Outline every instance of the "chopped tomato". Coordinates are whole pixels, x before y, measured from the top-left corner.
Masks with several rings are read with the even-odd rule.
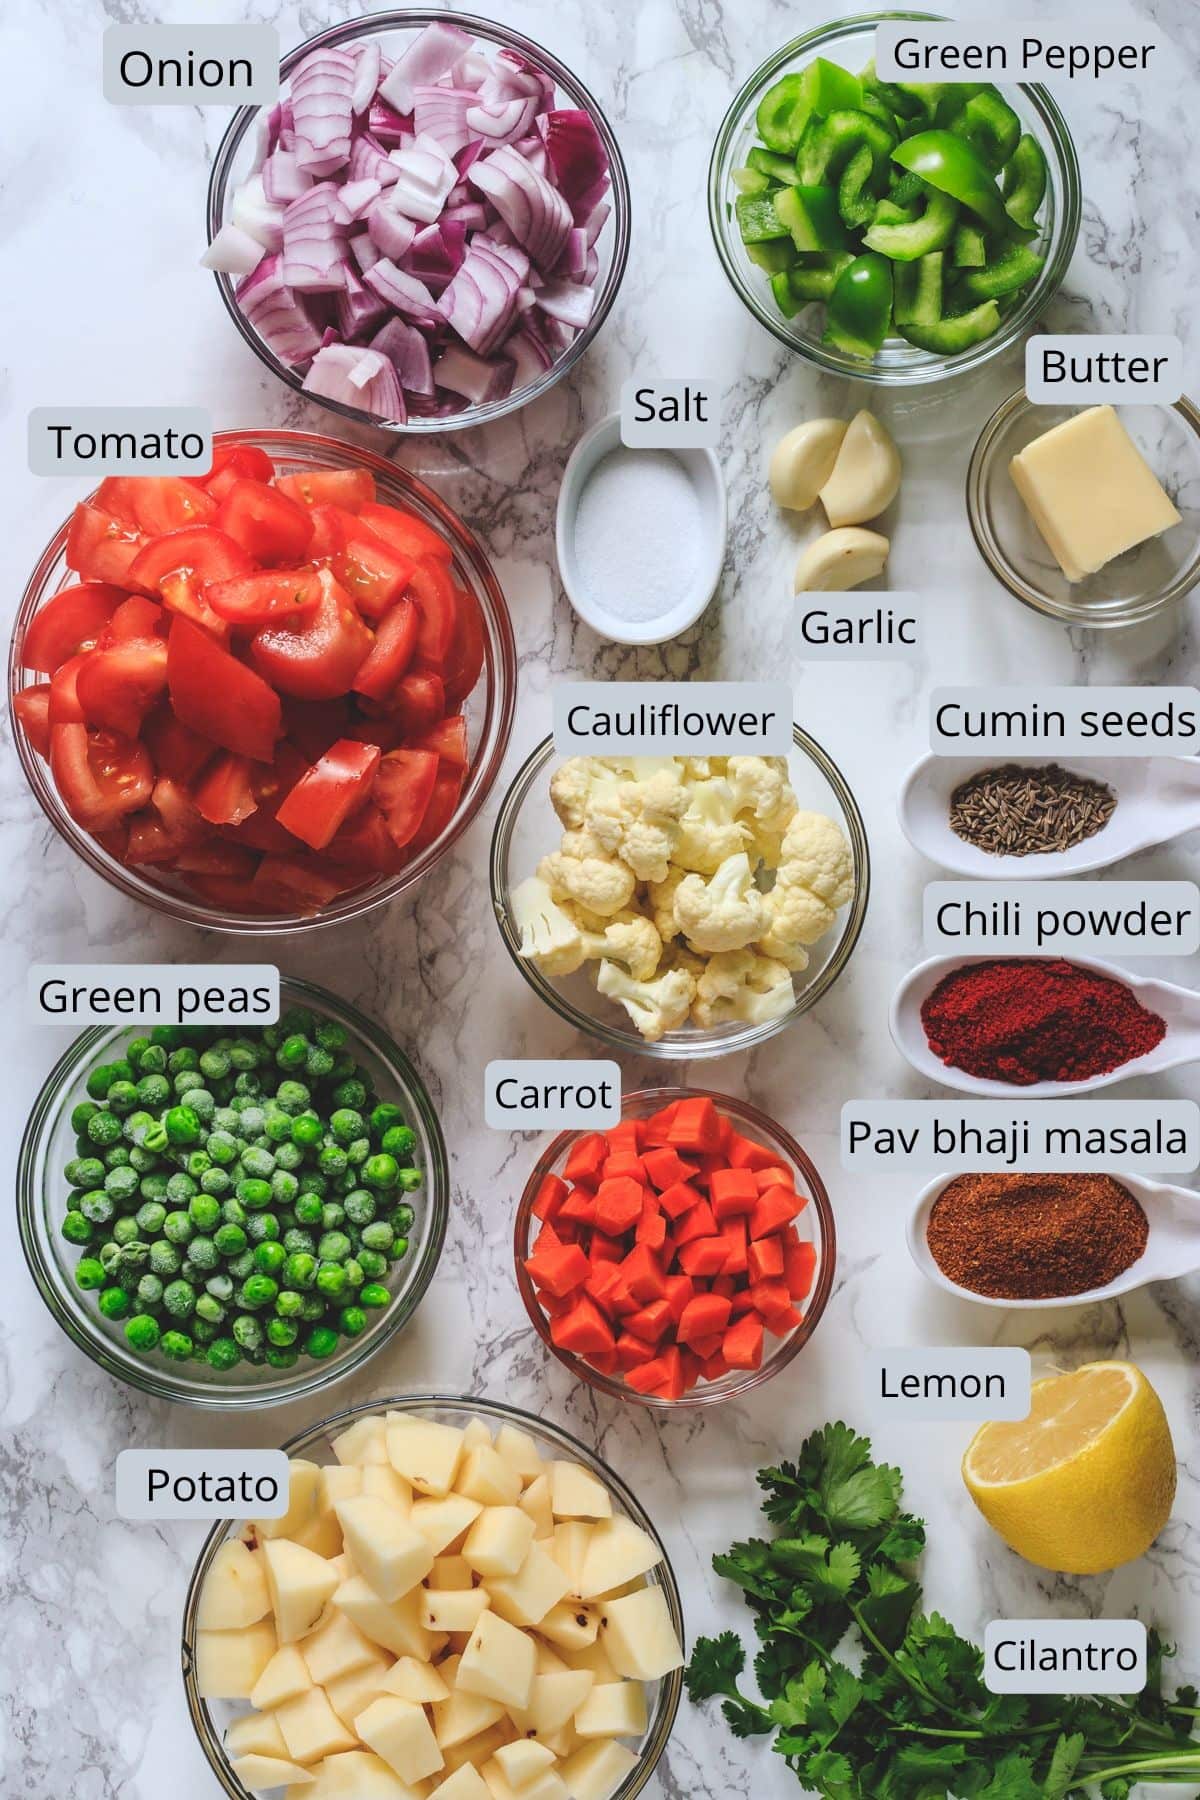
[[[158,774],[185,785],[190,784],[215,753],[215,747],[210,740],[193,731],[176,718],[168,702],[157,707],[146,717],[141,736],[150,753]]]
[[[471,591],[461,587],[456,590],[456,634],[443,674],[447,700],[456,704],[470,695],[479,679],[485,661],[485,639],[479,602]]]
[[[114,612],[105,633],[105,641],[120,642],[124,640],[150,637],[165,631],[168,621],[162,605],[140,594],[134,594],[123,600]]]
[[[105,478],[95,496],[96,507],[134,524],[146,536],[155,537],[212,521],[217,511],[217,505],[210,495],[185,478],[176,476],[119,476]]]
[[[160,774],[154,785],[151,801],[165,830],[178,848],[204,841],[212,835],[207,824],[198,811],[187,789],[180,783]]]
[[[425,559],[415,566],[410,582],[410,592],[416,601],[420,612],[417,652],[420,662],[434,672],[444,674],[454,645],[458,606],[456,589],[446,566],[433,559]]]
[[[433,752],[399,749],[388,753],[380,762],[375,788],[375,798],[384,815],[393,843],[402,848],[411,843],[417,835],[434,791],[439,769],[439,759]]]
[[[347,736],[354,716],[349,698],[313,701],[290,698],[284,703],[284,729],[286,738],[303,759],[300,771],[316,762],[338,739]]]
[[[124,640],[86,655],[76,678],[76,692],[84,718],[89,725],[109,728],[133,739],[139,735],[146,714],[167,685],[167,643],[159,637]]]
[[[358,525],[355,515],[337,506],[322,503],[311,509],[313,532],[307,556],[314,562],[333,559],[345,546],[349,527]]]
[[[455,817],[465,780],[465,771],[442,762],[439,768],[433,791],[419,829],[409,847],[413,855],[421,853],[439,838]]]
[[[407,861],[408,853],[395,844],[382,812],[372,799],[368,799],[338,831],[326,846],[326,855],[331,860],[362,872],[383,874],[396,872]]]
[[[236,626],[256,627],[279,620],[307,621],[316,609],[321,594],[316,571],[312,566],[294,570],[263,570],[227,580],[209,581],[203,589],[203,600],[224,620]]]
[[[253,851],[225,841],[212,841],[202,844],[185,846],[175,851],[174,866],[177,870],[191,874],[215,875],[247,880],[252,876],[257,866],[257,858]]]
[[[347,533],[344,546],[333,558],[334,573],[368,618],[374,620],[382,618],[398,601],[408,586],[416,566],[414,558],[396,551],[371,533],[361,529]]]
[[[426,733],[414,747],[435,752],[443,761],[465,770],[468,760],[468,745],[466,719],[461,715],[455,715],[443,720],[430,731]]]
[[[56,670],[50,684],[48,715],[50,727],[65,723],[84,723],[84,715],[77,691],[78,676],[87,659],[89,653],[83,652],[69,659]]]
[[[229,626],[208,604],[193,575],[184,570],[163,576],[161,590],[163,604],[168,612],[189,619],[201,627],[221,645],[228,643]]]
[[[275,818],[261,808],[239,825],[221,828],[222,837],[251,851],[273,854],[287,854],[297,849],[296,839],[282,827],[278,825]]]
[[[138,812],[129,818],[127,845],[122,860],[134,864],[163,864],[172,862],[177,858],[178,847],[166,831],[159,819],[149,812]]]
[[[21,646],[22,666],[50,674],[79,651],[96,643],[125,597],[120,587],[97,582],[86,582],[59,590],[35,614],[26,631]]]
[[[435,674],[420,671],[404,675],[392,694],[392,705],[408,739],[419,739],[438,724],[445,715],[445,689],[440,677]]]
[[[408,668],[416,647],[419,624],[418,609],[411,599],[402,596],[379,622],[372,648],[354,678],[353,687],[356,692],[381,701],[386,700]]]
[[[110,731],[89,731],[81,722],[53,725],[50,736],[50,763],[60,798],[75,821],[89,831],[105,830],[144,804],[151,792],[154,779],[149,757],[140,743]]]
[[[65,557],[67,564],[86,581],[110,582],[128,586],[130,569],[144,541],[133,526],[85,502],[81,502],[75,508],[69,529]]]
[[[50,729],[49,706],[51,689],[49,683],[40,683],[17,691],[12,698],[13,713],[34,750],[44,758],[48,758],[50,745]]]
[[[323,850],[350,815],[365,802],[375,782],[381,759],[378,747],[343,738],[335,743],[292,789],[278,810],[277,822],[315,850]]]
[[[252,765],[246,757],[227,751],[215,760],[195,790],[194,799],[196,809],[203,818],[213,825],[236,825],[241,823],[257,809],[257,801],[251,786]]]
[[[348,596],[326,568],[317,575],[322,591],[314,614],[307,624],[299,627],[280,624],[269,626],[258,632],[251,642],[250,652],[255,668],[281,692],[308,699],[327,699],[345,695],[372,646],[373,637]]]
[[[244,478],[269,484],[274,478],[274,467],[268,454],[256,446],[244,444],[215,446],[212,467],[207,476],[198,478],[199,483],[218,503],[237,479]]]
[[[181,721],[219,745],[259,761],[271,762],[280,730],[282,713],[279,697],[261,676],[224,650],[204,629],[180,615],[173,621],[168,642],[168,686],[174,711]]]
[[[362,884],[356,879],[348,879],[348,871],[315,856],[294,855],[287,857],[264,856],[251,885],[264,901],[271,902],[281,911],[298,910],[305,913],[319,912],[342,892]]]
[[[407,735],[399,719],[392,717],[367,717],[348,727],[344,735],[364,743],[376,745],[384,752],[401,747]]]
[[[310,508],[326,504],[340,506],[355,514],[375,498],[375,479],[367,469],[309,471],[276,477],[275,487],[279,492]]]
[[[210,904],[236,914],[266,915],[281,909],[273,902],[256,889],[252,880],[218,874],[199,873],[189,876],[189,885],[201,898]]]
[[[286,494],[256,481],[240,479],[235,481],[221,502],[217,514],[217,525],[262,564],[296,563],[306,556],[313,529],[311,517],[305,508]]]
[[[363,524],[395,549],[416,559],[432,557],[448,564],[453,560],[453,548],[437,529],[410,512],[390,505],[367,504],[359,509]]]
[[[268,767],[258,767],[253,771],[252,780],[253,791],[261,811],[273,820],[286,796],[307,771],[311,760],[300,753],[291,742],[284,739],[277,744],[273,763]]]
[[[200,584],[221,581],[249,573],[254,567],[252,559],[237,541],[215,526],[197,526],[170,532],[147,543],[134,561],[130,573],[135,584],[151,591],[160,589],[165,578],[179,573],[194,576]]]

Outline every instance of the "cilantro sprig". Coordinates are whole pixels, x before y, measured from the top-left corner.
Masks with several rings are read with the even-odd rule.
[[[873,1460],[870,1442],[839,1421],[808,1437],[795,1462],[759,1471],[763,1513],[777,1535],[740,1542],[712,1560],[715,1572],[740,1586],[760,1643],[753,1667],[761,1702],[743,1690],[747,1654],[735,1632],[698,1641],[686,1678],[693,1703],[719,1699],[730,1730],[739,1738],[768,1735],[803,1787],[827,1800],[1086,1800],[1125,1800],[1141,1784],[1179,1784],[1200,1780],[1200,1741],[1192,1735],[1200,1715],[1195,1688],[1166,1695],[1163,1665],[1174,1652],[1151,1631],[1147,1688],[1131,1702],[1108,1696],[991,1695],[982,1683],[983,1652],[938,1614],[921,1611],[922,1588],[913,1566],[926,1544],[923,1523],[902,1509],[902,1473]]]

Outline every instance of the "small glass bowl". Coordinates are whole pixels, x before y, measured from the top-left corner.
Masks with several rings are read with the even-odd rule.
[[[811,948],[809,967],[794,978],[794,1006],[780,1018],[757,1025],[732,1023],[707,1029],[690,1023],[654,1042],[644,1040],[616,1002],[601,996],[587,969],[562,980],[550,980],[520,953],[520,935],[511,913],[511,891],[534,872],[542,858],[560,845],[562,829],[548,797],[553,764],[558,760],[552,737],[540,742],[511,782],[500,809],[491,845],[490,874],[493,907],[504,944],[522,976],[551,1009],[577,1030],[620,1052],[669,1060],[703,1060],[750,1050],[785,1029],[820,1000],[846,967],[865,922],[870,886],[869,848],[864,822],[853,793],[836,764],[815,740],[795,724],[788,775],[801,807],[836,819],[851,846],[855,880],[855,893],[829,932]]]
[[[709,219],[718,255],[734,290],[750,312],[783,344],[824,371],[880,385],[899,386],[938,381],[975,370],[1020,341],[1060,288],[1075,249],[1081,218],[1080,172],[1072,138],[1063,115],[1045,86],[1024,85],[1001,90],[1046,154],[1049,176],[1040,232],[1030,246],[1045,256],[1044,267],[1020,304],[1007,313],[993,336],[955,356],[936,355],[897,338],[889,339],[870,362],[821,342],[826,309],[818,302],[788,320],[776,308],[765,273],[750,261],[735,220],[732,171],[744,164],[757,139],[755,116],[763,96],[781,77],[821,56],[857,72],[874,56],[876,26],[889,21],[935,22],[945,15],[911,11],[885,11],[837,20],[802,35],[780,49],[749,78],[730,106],[716,140],[709,170]]]
[[[832,1291],[836,1259],[836,1230],[831,1200],[820,1173],[801,1146],[777,1122],[751,1104],[728,1095],[697,1088],[659,1088],[636,1092],[622,1098],[621,1119],[643,1119],[679,1100],[707,1098],[744,1133],[774,1151],[793,1168],[798,1193],[808,1192],[809,1202],[795,1222],[798,1232],[816,1247],[818,1260],[814,1280],[806,1301],[796,1303],[803,1309],[803,1322],[785,1339],[768,1338],[769,1348],[758,1370],[735,1370],[714,1382],[704,1382],[677,1401],[640,1393],[617,1375],[604,1375],[581,1358],[554,1343],[534,1285],[524,1266],[540,1226],[531,1211],[545,1176],[560,1173],[575,1142],[590,1132],[568,1131],[557,1136],[538,1159],[519,1202],[515,1221],[514,1246],[517,1285],[530,1320],[546,1347],[577,1379],[611,1396],[665,1412],[709,1407],[752,1392],[788,1366],[814,1334]]]
[[[51,1071],[31,1112],[19,1153],[16,1179],[18,1224],[24,1255],[44,1303],[71,1341],[108,1374],[158,1398],[211,1409],[253,1409],[320,1392],[362,1366],[412,1318],[431,1283],[441,1255],[448,1223],[449,1169],[441,1127],[426,1088],[405,1054],[373,1022],[328,991],[298,980],[281,981],[281,1009],[305,1006],[346,1027],[354,1056],[372,1072],[381,1096],[399,1104],[419,1140],[415,1161],[426,1181],[413,1199],[415,1218],[408,1256],[384,1278],[394,1297],[391,1305],[373,1317],[361,1337],[345,1340],[329,1360],[302,1362],[288,1372],[242,1363],[230,1371],[136,1355],[125,1342],[122,1323],[103,1318],[90,1295],[76,1288],[72,1271],[82,1252],[60,1236],[66,1190],[61,1169],[74,1154],[73,1107],[87,1097],[84,1084],[89,1071],[107,1058],[104,1053],[137,1032],[136,1019],[117,1027],[93,1027],[79,1036]]]
[[[532,1436],[545,1457],[576,1460],[606,1486],[614,1502],[614,1510],[625,1515],[652,1538],[662,1553],[662,1563],[646,1579],[662,1589],[680,1645],[686,1647],[682,1602],[675,1574],[654,1525],[621,1479],[583,1443],[550,1422],[499,1402],[465,1397],[406,1395],[362,1404],[334,1415],[281,1446],[286,1453],[325,1465],[336,1461],[332,1441],[358,1421],[390,1411],[405,1413],[453,1426],[464,1426],[475,1416],[496,1427],[509,1423]],[[197,1617],[204,1579],[221,1545],[242,1531],[241,1521],[225,1520],[213,1526],[195,1566],[184,1605],[181,1656],[187,1706],[199,1743],[222,1790],[233,1800],[256,1800],[234,1775],[222,1740],[229,1723],[246,1709],[231,1701],[206,1702],[198,1693],[195,1669]],[[669,1741],[682,1696],[683,1671],[677,1671],[647,1687],[648,1727],[637,1747],[639,1762],[609,1800],[636,1800],[649,1783]]]
[[[589,113],[602,140],[610,166],[612,212],[595,246],[600,259],[592,316],[573,342],[539,378],[493,402],[465,405],[461,412],[430,418],[411,417],[403,424],[307,391],[301,373],[277,356],[248,320],[236,301],[234,279],[218,271],[215,277],[221,297],[238,330],[262,363],[279,379],[308,400],[346,419],[400,436],[436,435],[482,425],[510,414],[547,393],[567,374],[591,345],[613,307],[625,273],[631,243],[631,203],[628,177],[616,137],[597,101],[579,79],[549,51],[503,24],[456,11],[403,9],[357,17],[314,34],[280,60],[281,85],[308,54],[320,47],[350,46],[379,37],[387,54],[390,37],[442,22],[461,28],[498,50],[512,49],[553,80],[568,106]],[[259,107],[244,107],[234,114],[217,149],[207,194],[207,231],[209,243],[229,218],[233,195],[252,170]]]
[[[64,561],[69,519],[48,544],[28,582],[15,619],[9,653],[10,729],[30,788],[52,825],[90,868],[122,893],[179,922],[249,936],[299,933],[364,914],[416,886],[463,834],[486,800],[504,759],[514,715],[517,669],[515,642],[506,600],[487,554],[473,533],[429,487],[406,470],[374,454],[321,434],[268,429],[226,431],[214,435],[214,449],[241,443],[264,449],[281,473],[367,468],[374,475],[380,501],[406,508],[436,528],[453,545],[455,578],[475,595],[483,624],[485,652],[483,674],[463,707],[468,723],[469,773],[456,814],[439,838],[399,873],[341,895],[318,914],[242,914],[211,904],[145,869],[135,870],[120,862],[73,819],[62,802],[47,763],[35,751],[11,711],[12,695],[46,678],[21,666],[21,646],[32,617],[52,594],[78,580]]]
[[[968,514],[977,547],[994,576],[1025,606],[1065,623],[1099,629],[1142,624],[1180,600],[1200,581],[1200,410],[1186,397],[1172,405],[1137,405],[1115,408],[1127,430],[1183,516],[1180,524],[1117,558],[1081,583],[1070,583],[1037,528],[1011,477],[1010,460],[1037,438],[1082,410],[1078,406],[1032,405],[1020,389],[1003,402],[985,426],[973,451],[965,483]]]

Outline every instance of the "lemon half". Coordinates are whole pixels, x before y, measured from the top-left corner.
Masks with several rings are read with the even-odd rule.
[[[1034,1564],[1055,1572],[1091,1574],[1109,1571],[1144,1554],[1168,1522],[1176,1490],[1176,1458],[1169,1425],[1159,1397],[1140,1370],[1128,1362],[1092,1362],[1073,1372],[1034,1383],[1031,1413],[1024,1421],[985,1423],[970,1442],[962,1463],[963,1480],[982,1514],[1012,1550]]]

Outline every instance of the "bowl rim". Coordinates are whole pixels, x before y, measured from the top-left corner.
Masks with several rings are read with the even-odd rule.
[[[740,1378],[726,1387],[698,1387],[677,1400],[639,1393],[618,1377],[605,1375],[572,1353],[555,1345],[524,1261],[530,1250],[533,1205],[543,1180],[577,1140],[594,1134],[592,1128],[569,1129],[558,1134],[539,1156],[529,1176],[515,1212],[513,1243],[516,1283],[531,1323],[548,1351],[578,1380],[612,1397],[644,1406],[662,1414],[712,1407],[747,1395],[787,1368],[816,1332],[832,1293],[836,1267],[837,1242],[835,1213],[826,1184],[811,1157],[781,1124],[750,1101],[706,1088],[666,1086],[640,1089],[622,1096],[621,1121],[630,1116],[634,1107],[655,1111],[678,1100],[709,1099],[722,1111],[784,1152],[805,1181],[819,1224],[819,1256],[815,1281],[806,1299],[803,1320],[756,1370],[735,1371]]]
[[[405,499],[430,512],[454,546],[456,562],[468,575],[485,620],[485,660],[481,678],[487,690],[478,760],[469,773],[459,808],[440,838],[398,874],[343,894],[319,914],[235,914],[154,884],[113,857],[66,813],[47,765],[30,744],[13,711],[16,693],[36,682],[20,661],[20,646],[34,614],[59,588],[50,589],[54,566],[65,550],[70,524],[69,516],[48,542],[30,576],[16,612],[9,641],[7,701],[10,731],[28,786],[52,826],[84,863],[113,889],[181,923],[253,938],[299,934],[355,919],[414,889],[464,834],[488,799],[507,753],[516,707],[517,649],[508,602],[486,550],[470,526],[420,478],[386,457],[322,433],[281,427],[238,427],[214,433],[213,449],[252,443],[280,456],[328,458],[330,467],[362,466],[399,489]]]
[[[1032,326],[1061,287],[1076,247],[1082,220],[1081,172],[1072,134],[1062,111],[1046,86],[1032,83],[1007,83],[1027,99],[1044,131],[1064,188],[1062,215],[1047,246],[1046,262],[1028,298],[1005,318],[992,336],[954,356],[925,353],[926,360],[900,368],[887,368],[832,350],[820,343],[801,343],[788,328],[788,322],[764,303],[761,292],[747,285],[726,240],[729,224],[723,213],[729,197],[720,180],[722,158],[757,89],[799,55],[820,50],[838,39],[892,21],[950,23],[948,15],[921,10],[889,9],[848,15],[803,32],[761,63],[740,87],[721,121],[710,159],[707,186],[709,224],[717,254],[732,289],[750,313],[786,348],[824,372],[885,387],[918,386],[971,373],[1008,349]]]
[[[1091,410],[1091,404],[1061,402],[1054,409],[1041,407],[1028,399],[1024,385],[1002,400],[984,425],[972,450],[965,481],[966,510],[974,542],[990,572],[1010,594],[1030,610],[1064,625],[1101,630],[1141,625],[1184,598],[1200,581],[1200,533],[1189,564],[1169,585],[1130,604],[1130,609],[1117,615],[1091,616],[1085,601],[1074,607],[1055,602],[1026,583],[1001,548],[999,540],[989,526],[985,495],[1003,432],[1016,418],[1040,411],[1060,410],[1075,413]],[[1200,453],[1200,407],[1184,393],[1176,402],[1136,403],[1140,411],[1175,412],[1185,421]],[[1119,412],[1121,401],[1113,403]]]
[[[489,857],[489,878],[493,913],[509,956],[527,984],[567,1025],[617,1051],[668,1061],[706,1061],[751,1050],[786,1029],[815,1006],[843,973],[861,936],[868,908],[871,881],[869,841],[860,807],[843,773],[823,747],[793,720],[793,748],[814,763],[835,794],[842,813],[842,823],[850,843],[855,873],[855,889],[835,948],[817,975],[796,994],[792,1008],[779,1019],[740,1027],[721,1039],[701,1036],[649,1042],[603,1018],[584,1013],[520,953],[519,940],[511,925],[506,874],[507,855],[521,810],[537,778],[557,755],[552,734],[534,746],[509,784],[495,822]]]
[[[257,1410],[315,1395],[361,1369],[413,1318],[432,1284],[444,1247],[450,1212],[450,1167],[443,1132],[428,1089],[410,1059],[383,1028],[338,995],[306,981],[284,975],[280,985],[281,1011],[291,1004],[307,1005],[348,1026],[375,1054],[398,1068],[420,1123],[428,1153],[424,1193],[425,1227],[420,1258],[376,1331],[360,1340],[347,1340],[347,1352],[265,1387],[181,1390],[174,1379],[150,1363],[119,1364],[87,1313],[77,1314],[62,1299],[58,1274],[42,1243],[39,1227],[40,1196],[35,1179],[39,1149],[72,1098],[67,1083],[80,1080],[86,1060],[104,1045],[135,1030],[139,1021],[131,1018],[119,1025],[94,1025],[77,1035],[51,1068],[30,1111],[18,1152],[15,1183],[18,1231],[25,1260],[39,1295],[55,1322],[77,1348],[113,1379],[160,1399],[217,1413]]]
[[[327,1440],[361,1419],[390,1411],[463,1412],[514,1425],[569,1452],[607,1485],[630,1519],[650,1536],[662,1554],[655,1575],[663,1591],[677,1636],[685,1654],[687,1646],[682,1598],[672,1562],[656,1526],[635,1495],[599,1453],[556,1422],[504,1402],[481,1397],[420,1392],[378,1398],[342,1409],[289,1438],[281,1447],[285,1455],[301,1454],[320,1440]],[[203,1582],[218,1549],[241,1520],[227,1519],[214,1522],[195,1561],[185,1598],[181,1626],[181,1669],[189,1718],[210,1768],[231,1800],[255,1800],[234,1776],[210,1716],[207,1702],[199,1696],[196,1685],[194,1646],[197,1633],[196,1621]],[[637,1766],[611,1800],[635,1800],[649,1783],[669,1743],[682,1698],[684,1673],[681,1668],[660,1679],[656,1710]]]
[[[444,9],[390,10],[360,16],[328,26],[308,37],[280,58],[281,84],[301,60],[317,48],[356,41],[386,32],[448,22],[502,48],[514,48],[550,73],[575,104],[588,111],[602,139],[610,167],[614,237],[612,256],[587,324],[541,377],[499,400],[464,407],[460,413],[424,420],[391,421],[305,389],[302,376],[279,358],[252,327],[235,300],[233,280],[221,271],[213,271],[221,299],[241,336],[268,370],[304,399],[346,420],[398,438],[428,437],[480,426],[507,416],[544,395],[573,368],[593,342],[614,306],[626,272],[632,239],[630,182],[619,144],[606,115],[587,86],[554,53],[509,26],[468,13]],[[226,192],[236,153],[264,107],[253,105],[238,108],[226,126],[214,155],[206,199],[206,239],[210,245],[224,221]]]

